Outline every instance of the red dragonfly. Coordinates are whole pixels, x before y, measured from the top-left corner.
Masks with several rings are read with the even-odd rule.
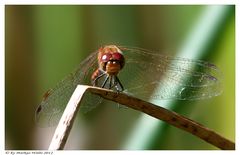
[[[98,68],[92,75],[91,79],[94,86],[111,89],[115,87],[117,91],[123,91],[124,89],[117,75],[118,75],[119,71],[124,67],[125,61],[122,51],[116,46],[114,45],[109,45],[111,46],[106,46],[99,49],[98,52]],[[104,79],[104,81],[99,81],[102,79]],[[100,82],[103,85],[99,85]]]
[[[144,100],[154,99],[161,100],[167,99],[182,100],[194,100],[210,98],[218,95],[222,93],[221,84],[221,73],[215,65],[205,61],[182,58],[165,55],[157,54],[147,50],[136,48],[131,48],[113,45],[108,45],[98,49],[98,50],[90,55],[79,65],[75,71],[69,74],[66,78],[61,81],[52,89],[51,89],[44,94],[42,102],[38,107],[35,114],[37,123],[44,124],[48,126],[54,125],[59,121],[64,109],[77,85],[79,84],[92,85],[117,91],[129,94]],[[89,94],[84,99],[83,104],[79,107],[86,112],[94,108],[101,102],[102,98]],[[159,88],[156,93],[154,90],[155,88]]]

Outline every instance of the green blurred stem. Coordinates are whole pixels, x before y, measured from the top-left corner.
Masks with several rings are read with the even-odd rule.
[[[89,86],[82,85],[78,85],[71,98],[65,110],[53,137],[52,141],[49,148],[52,150],[63,149],[69,134],[74,121],[76,115],[80,106],[82,98],[83,98],[87,91],[98,95],[104,98],[118,103],[126,106],[133,109],[140,111],[153,117],[166,122],[171,125],[190,133],[215,146],[221,149],[228,150],[235,150],[235,143],[234,143],[218,134],[212,130],[207,128],[200,124],[192,120],[178,114],[174,112],[153,104],[128,95],[127,94],[115,92],[111,90],[105,89]]]
[[[207,5],[202,12],[192,27],[189,32],[178,51],[177,57],[181,57],[191,59],[199,60],[203,59],[206,54],[211,51],[210,46],[214,45],[218,46],[218,42],[215,42],[215,37],[222,37],[218,35],[223,32],[224,25],[229,17],[229,15],[232,11],[234,7],[229,5]],[[133,129],[128,136],[128,138],[123,145],[123,149],[149,149],[149,145],[154,141],[159,139],[163,139],[163,137],[156,137],[155,134],[164,133],[161,135],[165,135],[163,130],[164,130],[162,122],[155,121],[155,120],[144,116],[146,115],[142,115],[135,125]],[[159,101],[150,100],[150,102],[160,105],[168,109],[174,109],[177,105],[177,101],[165,100],[157,100]],[[155,89],[156,93],[160,92],[166,86],[162,85]],[[148,134],[143,134],[147,131]],[[178,89],[176,85],[176,92]]]

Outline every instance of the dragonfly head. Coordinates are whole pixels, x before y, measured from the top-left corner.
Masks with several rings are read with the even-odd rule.
[[[109,45],[99,49],[98,58],[99,68],[104,71],[111,75],[117,75],[120,70],[124,67],[125,60],[121,50],[116,46],[114,45]]]

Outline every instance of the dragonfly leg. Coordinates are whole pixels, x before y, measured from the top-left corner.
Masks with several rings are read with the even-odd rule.
[[[118,92],[122,92],[124,89],[124,88],[119,79],[116,75],[115,77],[115,80],[116,86],[115,86]],[[119,84],[120,88],[119,88],[117,84]]]
[[[104,71],[103,73],[98,76],[92,81],[93,85],[93,86],[97,86],[98,84],[98,80],[106,74]]]
[[[116,79],[117,76],[114,76],[113,79],[113,83],[112,88],[115,87],[118,93],[119,92],[120,92],[118,85],[118,81]]]
[[[116,75],[114,78],[114,85],[117,91],[117,93],[119,93],[123,91],[124,90],[123,86],[120,81],[118,77]],[[121,105],[118,103],[118,108],[120,108],[127,109],[128,107]]]
[[[112,81],[113,79],[111,74],[109,77],[109,88],[107,89],[111,89],[112,87]]]
[[[108,74],[104,81],[101,87],[102,88],[104,88],[106,84],[109,79],[109,75]]]
[[[115,75],[112,75],[110,78],[110,82],[109,89],[112,89],[115,85]]]

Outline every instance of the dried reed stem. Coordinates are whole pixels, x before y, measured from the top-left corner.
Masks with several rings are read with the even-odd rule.
[[[79,108],[80,104],[79,104],[86,91],[99,95],[104,98],[113,101],[131,108],[145,113],[151,116],[166,122],[178,128],[188,132],[219,148],[227,150],[235,150],[235,143],[234,143],[218,134],[212,130],[207,128],[200,124],[194,121],[169,110],[139,99],[131,96],[129,96],[123,93],[118,93],[111,90],[105,89],[89,86],[78,85],[69,102],[64,112],[62,117],[56,130],[49,148],[51,150],[63,149],[72,126],[74,119]]]

